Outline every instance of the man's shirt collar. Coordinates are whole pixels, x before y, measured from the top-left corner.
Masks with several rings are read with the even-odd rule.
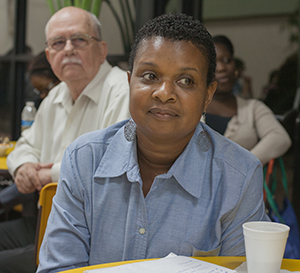
[[[103,83],[105,78],[112,68],[112,66],[105,60],[103,64],[101,65],[99,70],[96,75],[92,80],[84,89],[80,95],[77,100],[78,100],[83,96],[85,96],[92,100],[95,104],[99,104],[100,91],[101,93]],[[69,89],[66,83],[65,82],[61,82],[56,88],[60,88],[56,98],[55,97],[54,103],[60,104],[58,103],[60,103],[64,105],[73,104]]]

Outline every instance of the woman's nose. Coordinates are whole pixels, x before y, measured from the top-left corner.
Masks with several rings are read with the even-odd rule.
[[[221,71],[225,69],[225,64],[223,62],[219,61],[217,61],[216,64],[216,71]]]
[[[162,102],[164,103],[168,101],[175,101],[176,99],[176,88],[174,84],[170,82],[166,81],[163,81],[153,93],[153,97],[158,99]]]

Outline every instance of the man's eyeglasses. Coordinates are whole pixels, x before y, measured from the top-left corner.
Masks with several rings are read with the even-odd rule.
[[[67,42],[69,39],[74,47],[75,48],[83,48],[90,44],[90,43],[92,40],[93,39],[99,42],[101,40],[88,34],[73,34],[70,38],[66,39],[68,38],[62,36],[50,38],[47,42],[46,40],[46,45],[50,48],[55,49],[53,50],[59,51],[63,50]]]

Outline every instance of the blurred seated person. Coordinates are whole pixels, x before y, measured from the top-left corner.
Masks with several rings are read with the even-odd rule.
[[[11,108],[11,102],[9,94],[10,92],[10,85],[11,63],[9,59],[5,60],[0,61],[0,107],[4,106],[3,107],[3,111],[8,111],[9,108]],[[32,87],[26,73],[25,75],[24,90],[24,97],[25,101],[29,100],[33,100],[36,99],[36,95],[32,92]],[[29,58],[28,59],[32,58],[32,49],[29,45],[25,45],[24,51],[25,49],[25,53],[21,54]],[[14,48],[12,48],[1,57],[5,57],[3,58],[16,54]],[[25,69],[27,72],[27,62],[25,65]]]
[[[279,90],[278,83],[279,70],[275,69],[270,73],[269,77],[268,82],[264,87],[262,91],[262,96],[261,94],[260,100],[261,100],[272,109],[265,100],[268,96],[272,96],[277,93],[278,93]]]
[[[244,98],[251,98],[253,97],[252,90],[252,80],[250,76],[244,74],[245,68],[245,66],[244,61],[243,61],[239,58],[234,58],[235,66],[235,70],[236,82],[234,86],[233,87],[233,94],[238,95]]]
[[[274,83],[276,88],[275,89],[273,84],[273,89],[268,92],[263,100],[266,105],[271,108],[273,112],[277,115],[283,115],[293,108],[295,100],[298,84],[297,86],[298,78],[297,74],[298,66],[298,53],[293,53],[292,55],[288,56],[284,62],[280,67],[272,79],[272,83]]]
[[[206,114],[205,121],[209,126],[228,138],[250,151],[264,164],[268,162],[271,158],[276,158],[283,155],[291,145],[291,140],[288,134],[281,124],[277,120],[274,114],[265,104],[258,100],[254,99],[245,99],[233,94],[232,90],[236,80],[235,74],[234,49],[230,40],[225,36],[220,35],[212,37],[217,54],[216,77],[218,84],[217,89],[210,104],[207,109]]]
[[[80,137],[67,148],[63,158],[59,182],[41,249],[38,273],[55,272],[83,266],[126,260],[164,257],[171,252],[186,256],[245,255],[242,225],[245,221],[255,221],[268,220],[264,208],[262,188],[262,166],[258,159],[252,154],[200,122],[200,117],[209,104],[216,89],[215,72],[215,49],[210,35],[200,22],[183,14],[166,14],[148,21],[138,32],[129,58],[130,109],[131,119],[125,120],[107,128],[86,134]]]
[[[39,95],[39,101],[37,106],[40,106],[39,105],[43,99],[47,96],[50,90],[59,83],[61,82],[53,72],[49,63],[47,59],[45,51],[43,51],[37,55],[32,61],[29,66],[29,76],[31,83],[32,84],[34,88],[34,92],[38,95]]]
[[[59,10],[49,20],[45,29],[47,42],[46,55],[53,71],[61,82],[51,90],[38,109],[34,123],[29,129],[24,130],[14,149],[7,158],[7,163],[9,171],[14,178],[15,183],[12,187],[17,187],[20,194],[27,194],[38,191],[46,184],[50,182],[57,182],[60,174],[60,167],[63,154],[67,146],[79,136],[88,132],[106,127],[129,117],[129,88],[126,72],[117,67],[113,67],[106,61],[107,51],[107,43],[101,39],[101,26],[96,16],[84,10],[70,6]],[[0,267],[3,272],[34,272],[36,268],[34,257],[34,243],[36,227],[37,213],[30,217],[24,217],[15,221],[0,223]],[[0,191],[0,203],[3,200]]]

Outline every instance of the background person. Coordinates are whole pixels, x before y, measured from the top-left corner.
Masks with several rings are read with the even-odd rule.
[[[252,89],[252,80],[250,76],[246,75],[245,74],[245,66],[244,61],[239,58],[235,58],[234,57],[236,82],[232,90],[234,95],[238,95],[244,98],[253,98]]]
[[[270,83],[272,80],[272,89],[267,93],[263,99],[264,103],[277,115],[282,115],[287,114],[287,112],[291,110],[295,101],[296,93],[298,85],[297,86],[298,56],[297,52],[287,57],[283,64],[270,76]]]
[[[202,114],[206,109],[212,98],[217,84],[214,79],[215,63],[215,50],[210,35],[200,22],[183,14],[167,14],[149,21],[137,34],[129,60],[130,108],[132,119],[121,122],[102,130],[89,133],[80,137],[67,148],[62,163],[60,178],[40,253],[40,264],[37,273],[55,272],[95,264],[126,260],[163,257],[172,252],[176,254],[190,256],[245,255],[242,225],[245,221],[266,220],[262,189],[262,166],[258,159],[251,153],[199,122]]]
[[[38,107],[41,102],[48,94],[51,89],[61,82],[53,72],[49,63],[47,59],[45,51],[44,51],[40,53],[32,60],[32,61],[29,66],[29,75],[30,81],[33,87],[34,87],[34,91],[38,96],[39,94],[39,100],[36,106]]]
[[[46,54],[53,71],[62,82],[55,87],[51,91],[41,104],[39,108],[33,125],[23,132],[13,152],[8,155],[7,162],[8,168],[14,179],[20,193],[27,194],[41,189],[43,185],[53,181],[58,181],[62,156],[66,147],[79,136],[87,132],[106,127],[119,121],[129,117],[129,90],[126,72],[117,67],[113,67],[106,61],[107,49],[106,42],[102,40],[99,21],[95,16],[81,9],[73,7],[66,7],[55,13],[48,22],[46,28],[46,35],[47,43]],[[24,217],[15,221],[0,223],[0,261],[1,269],[5,272],[35,272],[34,249],[34,239],[37,215],[30,217]]]
[[[281,124],[277,120],[274,114],[265,104],[258,100],[254,99],[244,99],[233,94],[232,89],[236,81],[235,73],[234,50],[232,43],[226,36],[221,35],[212,37],[215,46],[217,55],[216,78],[218,85],[217,89],[210,104],[207,109],[205,121],[209,126],[228,138],[250,151],[264,164],[271,159],[276,158],[284,154],[291,145],[291,140],[288,134]]]

